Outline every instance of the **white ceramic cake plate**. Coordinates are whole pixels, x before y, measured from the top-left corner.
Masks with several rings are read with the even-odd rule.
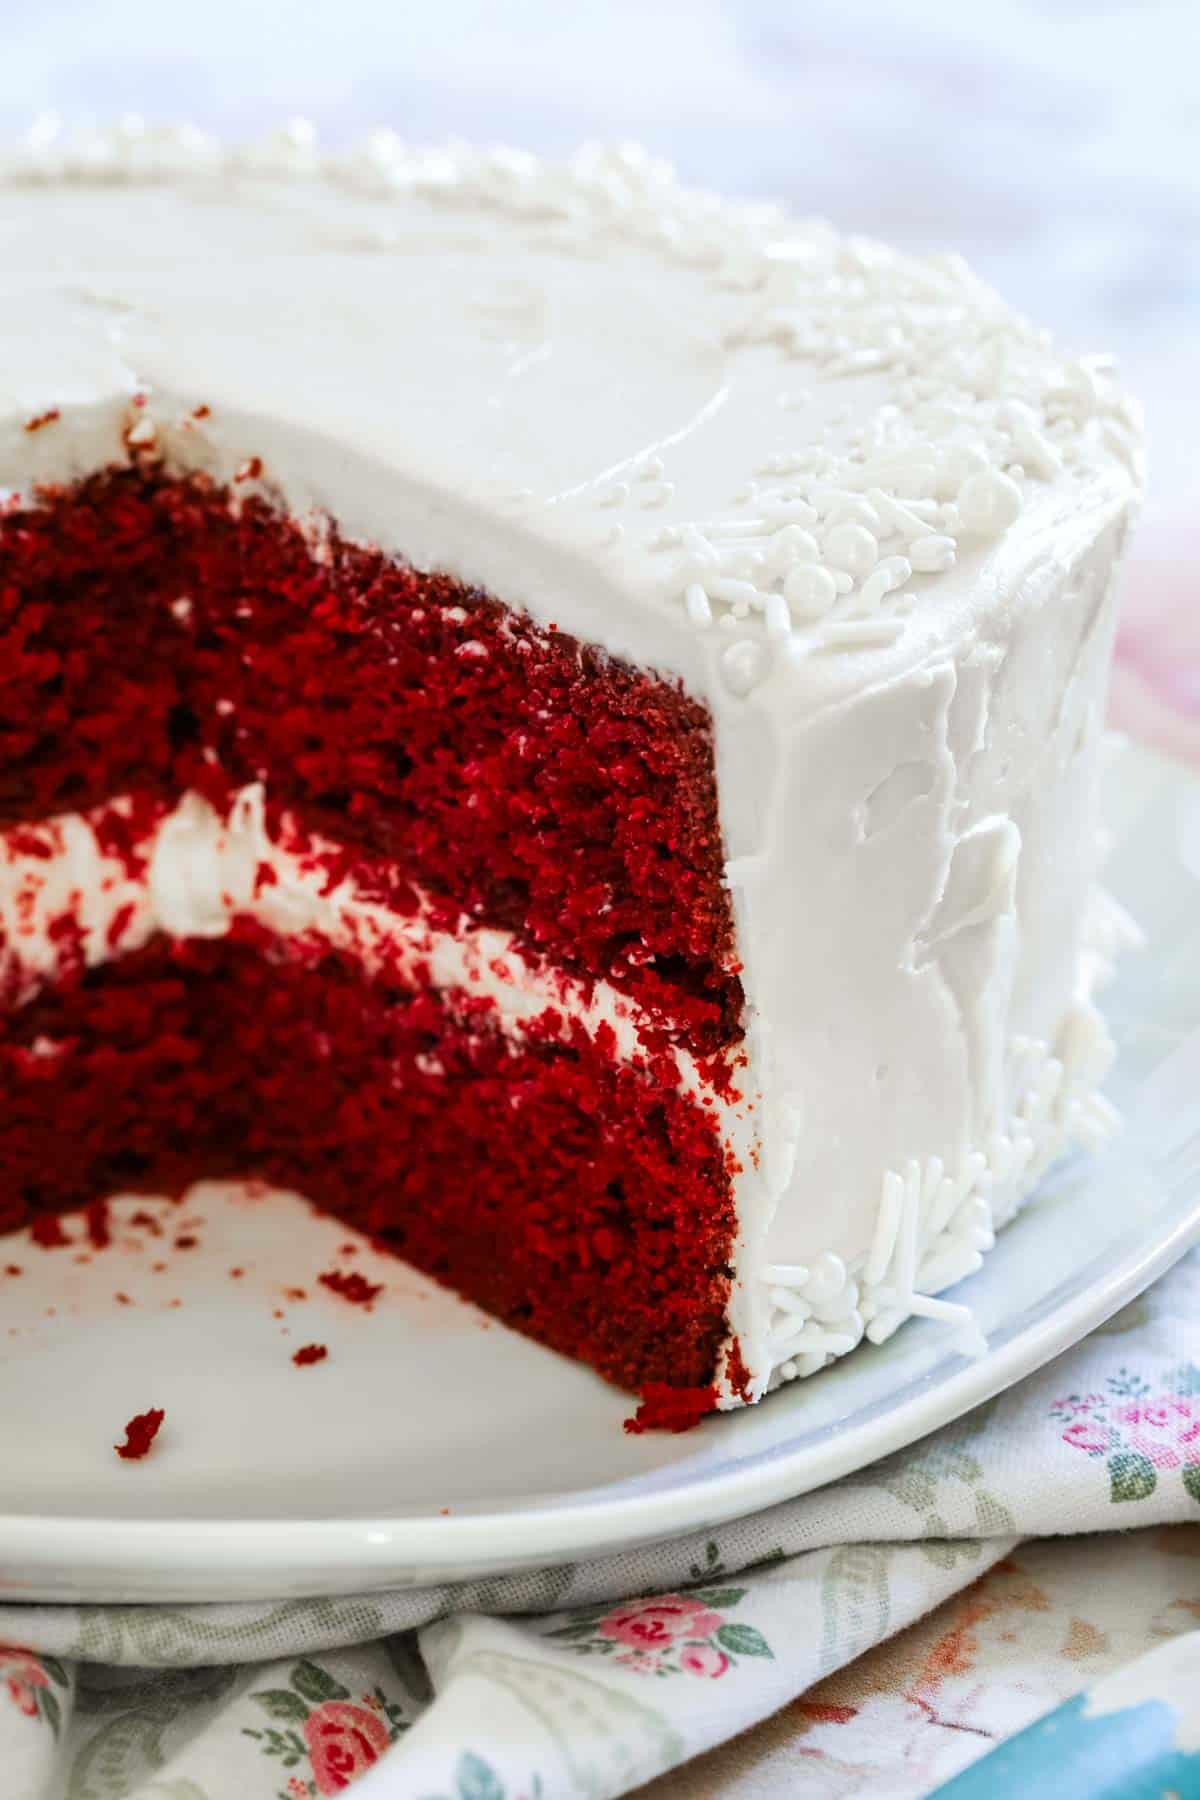
[[[1128,1125],[1102,1159],[1058,1171],[956,1297],[968,1301],[988,1336],[987,1356],[971,1362],[950,1350],[944,1328],[925,1320],[742,1413],[714,1418],[684,1436],[623,1433],[631,1402],[582,1369],[534,1346],[364,1245],[346,1256],[347,1233],[291,1197],[208,1186],[179,1205],[119,1202],[109,1247],[38,1250],[22,1234],[1,1241],[0,1280],[0,1593],[16,1599],[190,1601],[345,1592],[429,1583],[589,1556],[711,1525],[824,1484],[911,1442],[1031,1372],[1113,1314],[1200,1239],[1200,782],[1146,754],[1131,751],[1114,774],[1110,813],[1117,840],[1108,883],[1147,929],[1147,951],[1127,957],[1105,1003],[1121,1052],[1110,1090]],[[166,1423],[149,1459],[124,1463],[112,1451],[126,1420],[154,1405],[166,1408]],[[369,1314],[320,1288],[315,1275],[340,1263],[387,1285]],[[309,1342],[327,1346],[326,1360],[297,1368],[291,1353]],[[139,1208],[164,1222],[164,1236],[129,1222]]]

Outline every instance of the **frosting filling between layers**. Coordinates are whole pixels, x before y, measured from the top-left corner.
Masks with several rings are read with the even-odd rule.
[[[268,830],[264,788],[256,782],[238,791],[220,812],[202,795],[189,791],[172,807],[142,807],[126,796],[86,814],[73,814],[0,832],[0,1001],[18,1006],[45,984],[142,948],[159,932],[180,940],[223,938],[240,919],[283,938],[311,936],[405,982],[466,994],[494,1010],[500,1029],[514,1037],[551,1010],[604,1045],[613,1060],[651,1062],[673,1083],[742,1120],[749,1110],[733,1083],[746,1058],[737,1050],[705,1059],[670,1041],[660,1022],[607,982],[583,978],[527,955],[514,933],[459,917],[447,928],[447,910],[406,880],[389,884],[385,872],[283,814],[279,836]],[[394,885],[391,899],[379,898],[379,887]]]
[[[261,788],[239,792],[225,817],[194,793],[137,830],[131,802],[8,832],[0,850],[0,931],[9,1011],[0,1020],[0,1055],[7,1066],[0,1161],[6,1198],[74,1204],[114,1187],[181,1183],[207,1174],[258,1173],[299,1190],[542,1341],[588,1360],[629,1388],[664,1392],[665,1417],[718,1404],[718,1359],[725,1344],[735,1218],[729,1186],[737,1161],[729,1141],[747,1126],[727,1076],[674,1047],[615,989],[531,968],[509,934],[463,922],[457,933],[435,923],[421,897],[405,915],[363,895],[336,847],[291,827],[286,846],[267,835]],[[55,1187],[56,1141],[68,1141],[75,1191]]]

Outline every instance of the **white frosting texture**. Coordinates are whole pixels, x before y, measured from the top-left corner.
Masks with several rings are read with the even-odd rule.
[[[643,152],[588,150],[559,167],[508,150],[411,150],[386,133],[331,157],[301,128],[236,153],[190,133],[130,125],[81,137],[42,128],[10,161],[0,218],[0,486],[18,492],[127,459],[133,449],[231,480],[261,459],[260,486],[298,515],[333,516],[343,533],[473,583],[611,653],[677,677],[711,709],[723,833],[746,989],[754,1148],[737,1191],[741,1228],[732,1323],[757,1394],[776,1371],[801,1374],[919,1310],[963,1328],[961,1313],[929,1297],[967,1272],[1050,1156],[1096,1126],[1102,1038],[1089,997],[1100,959],[1084,927],[1097,861],[1101,728],[1113,625],[1113,575],[1141,482],[1139,419],[1104,358],[1066,358],[952,257],[919,258],[685,188]]]

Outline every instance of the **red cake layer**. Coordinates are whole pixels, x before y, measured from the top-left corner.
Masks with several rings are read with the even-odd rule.
[[[713,1114],[670,1082],[661,1063],[653,1071],[613,1063],[607,1046],[547,1013],[524,1044],[502,1037],[486,1002],[408,989],[315,941],[278,940],[241,921],[229,940],[154,943],[95,970],[76,974],[0,1020],[0,1231],[119,1189],[179,1190],[198,1177],[255,1174],[304,1194],[533,1338],[592,1365],[631,1391],[659,1383],[690,1391],[711,1385],[725,1323],[735,1222],[728,1169]]]
[[[308,826],[382,856],[477,919],[505,927],[557,964],[612,980],[701,1052],[737,1040],[742,1009],[717,812],[709,713],[672,683],[635,670],[508,610],[486,595],[329,536],[315,558],[301,530],[258,498],[236,499],[205,481],[128,468],[104,473],[0,519],[0,822],[33,821],[139,790],[173,799],[190,786],[213,795],[262,778],[273,808],[292,807]]]

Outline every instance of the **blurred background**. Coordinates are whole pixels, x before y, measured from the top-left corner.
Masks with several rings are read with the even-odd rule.
[[[1147,409],[1152,451],[1151,495],[1127,580],[1114,713],[1129,730],[1200,762],[1200,0],[738,0],[505,0],[334,0],[205,0],[202,7],[152,0],[0,0],[0,136],[18,135],[40,111],[100,120],[128,110],[158,119],[187,119],[230,136],[255,136],[292,114],[306,116],[333,142],[382,123],[415,140],[459,135],[566,153],[586,137],[634,137],[673,159],[688,178],[742,194],[768,197],[915,248],[959,247],[1005,294],[1076,350],[1114,350]]]

